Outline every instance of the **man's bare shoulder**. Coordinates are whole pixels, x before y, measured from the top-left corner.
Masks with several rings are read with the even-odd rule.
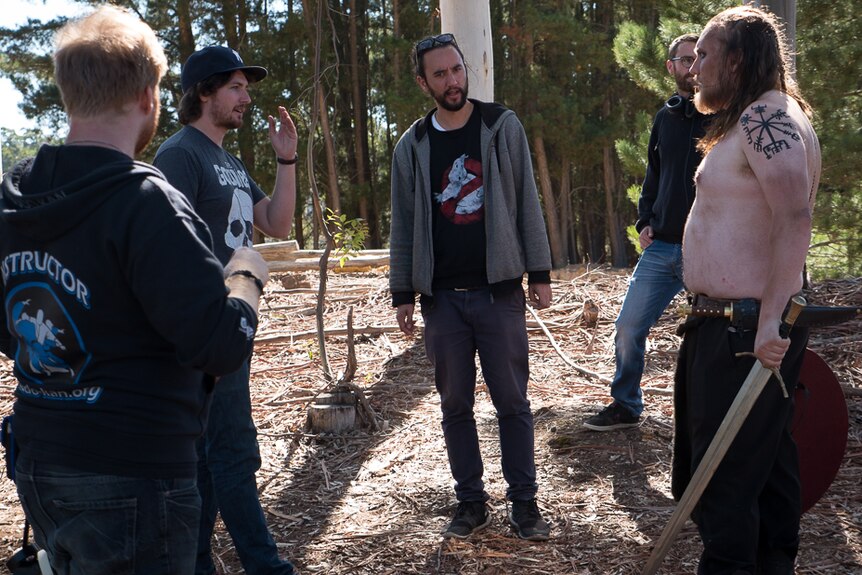
[[[813,135],[808,117],[793,98],[782,92],[774,90],[765,93],[749,105],[739,118],[740,134],[747,148],[746,153],[750,158],[760,156],[764,159],[770,160],[779,155],[794,156],[801,152],[804,158],[804,149],[807,142]]]

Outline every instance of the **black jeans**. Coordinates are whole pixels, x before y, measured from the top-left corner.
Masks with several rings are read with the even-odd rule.
[[[698,573],[711,575],[741,573],[791,574],[798,548],[801,499],[797,450],[790,431],[793,412],[793,391],[798,380],[808,336],[806,328],[793,328],[790,345],[780,370],[790,396],[784,399],[778,379],[771,377],[703,494],[692,516],[698,527],[704,546]],[[755,361],[751,356],[736,357],[736,353],[753,351],[756,331],[731,328],[727,319],[719,318],[697,318],[688,322],[678,361],[675,385],[676,432],[674,450],[674,495],[679,499]]]
[[[434,367],[436,386],[441,398],[442,424],[451,471],[456,482],[455,490],[458,501],[482,501],[487,499],[482,478],[483,468],[474,413],[476,373],[475,357],[478,351],[483,376],[496,411],[499,431],[503,475],[508,484],[507,497],[511,500],[528,500],[534,498],[537,491],[534,455],[534,434],[533,419],[527,392],[529,373],[524,290],[517,286],[510,290],[492,294],[489,288],[466,291],[452,290],[435,290],[432,304],[428,298],[422,298],[422,312],[425,324],[425,343],[427,355]]]

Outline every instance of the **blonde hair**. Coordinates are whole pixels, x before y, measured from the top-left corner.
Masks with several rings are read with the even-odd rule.
[[[62,97],[65,110],[70,116],[91,117],[110,110],[120,111],[148,88],[156,88],[167,69],[167,58],[152,29],[129,11],[113,6],[103,5],[87,16],[72,21],[61,28],[55,37],[54,76]]]

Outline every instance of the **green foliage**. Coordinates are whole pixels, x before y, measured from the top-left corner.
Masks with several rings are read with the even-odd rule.
[[[639,111],[636,116],[636,124],[635,128],[636,140],[618,140],[614,143],[624,171],[640,181],[645,177],[647,165],[647,151],[652,123],[652,118],[646,111]],[[633,200],[637,204],[637,194]]]
[[[243,160],[264,191],[272,188],[276,167],[266,128],[266,117],[285,104],[300,130],[300,157],[312,146],[313,166],[302,164],[297,172],[301,225],[293,226],[297,239],[307,242],[311,233],[310,199],[313,175],[321,197],[338,188],[345,223],[361,216],[371,248],[387,244],[389,173],[392,152],[399,136],[434,104],[415,84],[410,53],[415,40],[441,30],[435,0],[400,0],[397,33],[391,0],[285,0],[281,2],[216,0],[113,0],[141,15],[157,31],[172,65],[162,85],[162,116],[156,137],[141,159],[151,160],[157,146],[179,128],[176,117],[181,64],[193,49],[214,43],[236,46],[247,62],[267,66],[271,75],[252,89],[253,103],[243,128],[227,137],[224,145]],[[739,0],[624,0],[590,3],[567,0],[496,0],[491,2],[496,100],[515,110],[524,124],[532,147],[540,138],[545,148],[554,205],[544,205],[548,217],[558,217],[569,244],[570,262],[607,260],[614,217],[623,229],[635,219],[632,190],[639,190],[645,168],[647,140],[652,116],[675,87],[664,66],[669,41],[683,32],[698,32],[713,14]],[[853,3],[807,0],[797,7],[798,75],[803,92],[817,111],[814,121],[823,149],[823,175],[815,215],[816,240],[812,255],[812,274],[862,273],[862,171],[862,100],[857,63],[862,59],[862,22]],[[57,138],[64,133],[65,118],[52,74],[50,54],[53,31],[64,22],[59,19],[49,22],[32,21],[17,30],[0,30],[0,75],[10,79],[23,95],[22,111],[39,121],[40,130]],[[43,135],[3,133],[3,165],[33,153]],[[313,87],[315,53],[319,46],[322,89],[330,131],[325,135],[319,120],[315,134],[308,133],[316,103]],[[355,9],[356,67],[352,61],[350,14]],[[333,137],[332,166],[327,163],[326,135]],[[96,5],[98,0],[76,0],[81,5]],[[353,88],[362,96],[357,110]],[[357,151],[359,142],[365,146],[364,158]]]
[[[37,129],[23,130],[15,131],[4,128],[0,128],[0,141],[2,141],[2,167],[4,172],[9,170],[17,163],[23,159],[35,156],[35,155],[42,143],[51,143],[56,144],[60,141],[55,138],[47,138],[41,130]]]
[[[368,235],[368,226],[362,219],[350,219],[344,214],[337,214],[327,207],[326,222],[332,232],[335,254],[339,260],[339,267],[343,267],[346,261],[358,254],[362,250]]]
[[[862,164],[858,161],[862,154],[862,92],[860,88],[858,62],[862,59],[862,45],[853,39],[862,36],[862,20],[855,5],[821,0],[810,0],[799,4],[797,20],[797,75],[803,94],[815,110],[814,125],[820,139],[823,160],[821,181],[814,214],[815,239],[809,257],[809,268],[813,277],[862,276],[862,176]]]

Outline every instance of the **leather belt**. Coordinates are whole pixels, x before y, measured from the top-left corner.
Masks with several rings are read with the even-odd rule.
[[[760,301],[752,298],[738,299],[725,299],[713,298],[700,294],[695,294],[690,299],[690,305],[683,308],[684,315],[721,318],[727,318],[734,327],[745,329],[757,329]],[[862,317],[862,307],[856,306],[806,306],[802,310],[794,325],[802,327],[821,327],[834,325]]]

